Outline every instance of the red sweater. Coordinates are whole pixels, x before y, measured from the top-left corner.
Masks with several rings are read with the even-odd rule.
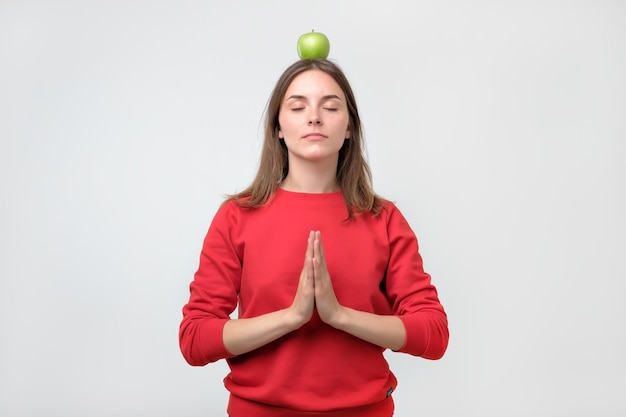
[[[406,343],[399,351],[430,359],[438,359],[445,353],[448,340],[447,318],[429,275],[424,271],[415,235],[399,210],[389,201],[378,216],[362,214],[349,221],[345,202],[341,192],[318,194],[295,193],[278,189],[273,198],[264,207],[253,209],[241,208],[231,201],[222,206],[215,215],[203,244],[199,267],[190,286],[190,300],[184,307],[179,337],[181,352],[191,365],[202,366],[226,357],[231,371],[224,381],[231,394],[228,410],[231,417],[328,416],[390,417],[394,410],[390,395],[396,386],[396,380],[383,355],[384,349],[324,324],[316,314],[301,328],[263,347],[239,356],[231,355],[224,346],[222,335],[223,326],[237,307],[239,317],[247,318],[290,307],[296,292],[310,230],[321,230],[328,269],[339,304],[350,308],[382,315],[397,315],[406,327]]]

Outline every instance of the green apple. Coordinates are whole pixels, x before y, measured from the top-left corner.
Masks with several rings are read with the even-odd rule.
[[[301,59],[324,59],[328,57],[330,49],[330,43],[327,37],[323,33],[311,31],[300,36],[297,43],[298,56],[299,55]]]

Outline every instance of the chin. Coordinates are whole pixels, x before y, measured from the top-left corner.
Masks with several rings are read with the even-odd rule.
[[[294,155],[296,159],[305,160],[311,162],[321,162],[329,160],[338,160],[338,153],[301,153],[303,154]]]

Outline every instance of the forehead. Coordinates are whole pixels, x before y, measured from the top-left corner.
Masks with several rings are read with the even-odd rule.
[[[308,97],[319,97],[331,95],[335,95],[345,100],[343,91],[339,85],[331,75],[319,70],[308,70],[297,75],[292,81],[288,87],[285,94],[284,99],[287,99],[293,95]]]

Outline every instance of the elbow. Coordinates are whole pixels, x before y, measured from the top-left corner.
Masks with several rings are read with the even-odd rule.
[[[447,322],[445,315],[439,314],[416,314],[401,316],[407,330],[407,339],[401,351],[430,360],[437,360],[442,358],[447,350],[449,338],[449,332]]]
[[[197,367],[201,367],[206,365],[211,362],[200,360],[196,360],[193,358],[185,357],[187,363],[192,366]]]
[[[423,358],[431,360],[437,360],[442,359],[447,349],[448,344],[448,340],[446,338],[445,340],[439,341],[431,346],[421,355]]]
[[[179,343],[181,352],[183,357],[188,364],[192,366],[204,366],[211,362],[201,355],[195,352],[193,348],[192,343],[188,343],[187,341],[180,337]]]
[[[447,321],[443,320],[432,327],[430,335],[429,342],[425,351],[421,356],[430,360],[438,360],[442,358],[447,350],[449,339],[449,330],[447,325]]]
[[[206,359],[195,356],[189,352],[184,352],[186,351],[182,350],[181,351],[186,362],[190,365],[195,367],[199,367],[207,365],[207,364],[211,362],[207,360]]]
[[[231,356],[225,348],[221,336],[224,321],[208,320],[189,322],[183,322],[179,332],[179,344],[182,355],[188,364],[192,366],[203,366]]]
[[[181,353],[186,362],[192,366],[204,366],[210,362],[202,352],[202,348],[197,333],[197,326],[193,326],[188,323],[183,322],[179,330],[178,340]]]

